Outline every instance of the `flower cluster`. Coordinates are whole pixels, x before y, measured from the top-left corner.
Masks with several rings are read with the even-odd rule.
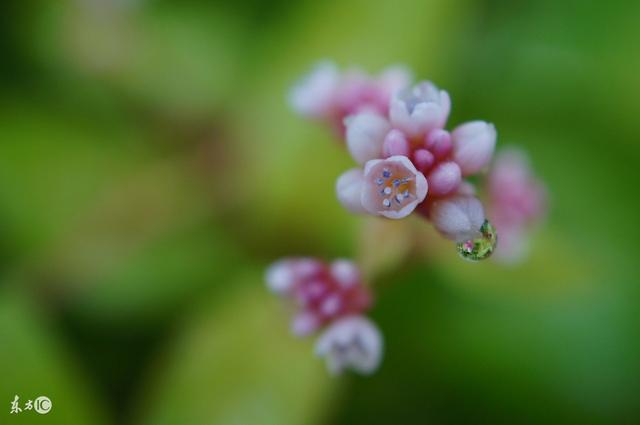
[[[323,62],[291,89],[289,100],[294,110],[303,116],[323,122],[335,130],[358,165],[339,176],[335,185],[338,201],[350,212],[399,219],[405,218],[415,211],[429,220],[444,237],[456,242],[456,248],[463,259],[478,260],[488,258],[496,249],[499,232],[501,243],[496,255],[499,259],[511,261],[521,258],[527,244],[527,230],[545,213],[546,193],[541,183],[534,178],[525,155],[521,151],[509,150],[498,154],[488,175],[484,197],[491,222],[485,218],[485,210],[473,185],[465,179],[483,173],[491,163],[495,148],[497,134],[493,124],[482,121],[466,122],[449,131],[445,129],[451,108],[450,94],[427,81],[412,83],[411,73],[399,66],[388,68],[376,77],[355,69],[342,72],[332,63]],[[294,301],[298,309],[291,322],[292,333],[301,336],[324,330],[316,344],[316,354],[326,357],[329,370],[336,373],[349,369],[368,374],[377,369],[382,355],[382,338],[376,326],[362,315],[371,307],[371,292],[363,285],[358,268],[346,259],[327,264],[313,258],[289,258],[277,262],[268,269],[266,279],[270,290]]]
[[[351,212],[376,215],[394,219],[404,218],[416,210],[428,217],[443,235],[457,242],[462,242],[479,236],[480,228],[484,222],[484,209],[463,179],[478,173],[488,165],[492,157],[496,141],[496,131],[493,125],[482,121],[473,121],[461,125],[450,132],[444,129],[452,106],[447,92],[426,81],[411,85],[410,73],[397,68],[385,72],[378,78],[365,77],[353,78],[349,71],[342,76],[333,65],[325,63],[319,65],[292,90],[291,101],[293,108],[304,115],[326,120],[331,125],[337,119],[343,119],[346,146],[353,159],[361,166],[347,171],[339,177],[336,183],[337,196],[342,205]],[[344,93],[348,94],[349,102],[342,101]]]
[[[294,315],[291,325],[292,332],[298,336],[309,335],[326,326],[316,345],[316,353],[326,358],[329,370],[333,373],[339,373],[346,369],[352,369],[361,373],[370,373],[377,369],[382,356],[382,338],[376,326],[362,315],[372,304],[371,292],[363,285],[359,270],[352,262],[345,260],[337,260],[329,264],[313,258],[285,258],[271,265],[266,272],[266,284],[272,292],[291,299],[298,308],[298,312]]]

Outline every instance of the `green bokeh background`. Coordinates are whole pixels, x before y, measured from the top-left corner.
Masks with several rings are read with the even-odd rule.
[[[631,424],[640,422],[640,299],[638,165],[640,158],[640,3],[635,1],[547,0],[513,2],[504,0],[329,0],[317,2],[118,0],[8,1],[0,9],[0,424],[399,424]],[[349,216],[336,202],[332,184],[352,162],[326,129],[295,117],[285,103],[286,88],[318,59],[331,58],[343,66],[358,64],[374,73],[389,64],[402,62],[449,91],[453,100],[452,124],[480,118],[497,124],[500,146],[519,144],[529,151],[536,171],[548,184],[552,207],[547,222],[534,235],[529,261],[510,268],[491,262],[467,264],[421,220],[392,223]],[[283,254],[357,258],[378,294],[373,316],[386,337],[386,353],[382,367],[375,376],[330,378],[312,353],[313,340],[296,340],[287,331],[288,310],[263,288],[263,267]],[[30,412],[10,416],[10,403],[17,393],[23,402],[46,394],[55,406],[46,417]]]

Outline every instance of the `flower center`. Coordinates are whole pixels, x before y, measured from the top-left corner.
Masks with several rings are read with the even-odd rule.
[[[410,183],[414,178],[411,176],[394,176],[392,172],[389,168],[384,168],[380,176],[376,179],[376,183],[379,187],[379,194],[382,199],[382,205],[386,208],[390,208],[395,204],[398,206],[402,206],[406,200],[415,196],[409,191],[411,190]]]

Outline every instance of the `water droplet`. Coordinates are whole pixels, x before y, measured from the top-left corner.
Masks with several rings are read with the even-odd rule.
[[[479,261],[488,258],[493,252],[497,244],[497,234],[493,225],[486,219],[480,229],[481,236],[475,239],[465,241],[461,242],[456,245],[457,250],[461,257],[474,261]]]

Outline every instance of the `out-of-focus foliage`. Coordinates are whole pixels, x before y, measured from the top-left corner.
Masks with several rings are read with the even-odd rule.
[[[220,424],[525,423],[632,424],[640,414],[636,399],[640,386],[639,305],[637,163],[640,158],[640,87],[639,70],[640,4],[630,1],[403,0],[392,2],[353,0],[310,2],[120,0],[4,1],[0,7],[0,402],[0,423],[209,423]],[[496,123],[499,145],[520,144],[530,153],[533,165],[550,189],[550,219],[534,234],[531,256],[521,265],[506,267],[490,262],[468,264],[424,222],[413,219],[395,223],[349,216],[336,202],[333,184],[352,162],[327,130],[294,116],[285,103],[286,89],[316,61],[325,57],[374,72],[400,61],[450,91],[453,101],[452,125],[477,118]],[[313,353],[312,339],[299,341],[288,335],[288,310],[266,293],[259,270],[280,255],[350,256],[359,260],[378,295],[373,315],[386,337],[386,357],[378,375],[330,379]],[[11,418],[9,405],[17,393],[23,401],[41,394],[51,397],[54,407],[46,418],[29,411]]]
[[[311,355],[307,344],[291,338],[280,314],[273,314],[278,305],[261,289],[252,285],[251,289],[233,290],[223,306],[216,300],[203,304],[205,313],[188,329],[164,364],[156,364],[154,368],[164,370],[161,377],[152,378],[148,389],[151,397],[146,404],[143,423],[155,424],[194,423],[241,423],[286,424],[315,423],[325,415],[326,404],[332,397],[331,391],[336,389],[320,362]],[[253,273],[243,278],[254,282],[262,277]]]

